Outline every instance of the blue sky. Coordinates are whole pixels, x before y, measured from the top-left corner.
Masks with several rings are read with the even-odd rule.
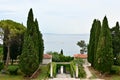
[[[95,18],[98,19],[102,20],[105,15],[107,16],[109,22],[109,26],[112,27],[115,25],[116,21],[120,21],[120,9],[119,11],[120,5],[120,0],[0,0],[0,20],[7,19],[11,19],[18,22],[23,23],[25,26],[26,24],[26,23],[28,12],[30,8],[33,8],[34,13],[34,17],[38,19],[39,23],[40,31],[43,33],[52,33],[69,34],[80,34],[89,33],[91,28],[92,23]]]

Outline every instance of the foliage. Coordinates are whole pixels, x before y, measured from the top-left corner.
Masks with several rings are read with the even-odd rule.
[[[70,71],[71,77],[75,77],[75,72],[76,68],[74,62],[72,60],[70,63]]]
[[[96,55],[97,53],[96,58],[96,70],[97,68],[100,72],[105,73],[110,71],[113,64],[113,55],[112,50],[113,52],[112,47],[112,39],[110,31],[108,24],[108,22],[106,16],[105,16],[103,20],[101,31],[98,43],[97,51]]]
[[[87,52],[87,46],[84,40],[80,40],[82,41],[78,41],[77,44],[78,46],[82,48],[80,51],[81,54],[84,54],[84,52]]]
[[[116,74],[120,75],[120,66],[117,66],[113,65],[110,72],[112,74]]]
[[[94,66],[96,57],[96,53],[98,42],[101,29],[101,25],[100,21],[95,19],[93,22],[92,27],[90,33],[90,38],[88,48],[88,60],[91,64],[91,66]]]
[[[27,76],[31,76],[34,72],[39,66],[40,61],[42,61],[43,51],[43,44],[42,35],[39,30],[38,25],[37,18],[34,22],[34,18],[32,9],[31,8],[28,14],[27,25],[27,30],[24,37],[24,42],[21,56],[20,57],[20,68],[23,73]]]
[[[40,68],[40,73],[37,79],[40,80],[47,80],[48,76],[49,78],[50,72],[49,74],[50,70],[50,64],[46,65],[42,65]]]
[[[49,52],[47,53],[52,55],[52,61],[55,62],[69,62],[73,60],[74,58],[69,56],[65,56],[57,52]]]
[[[57,70],[56,72],[57,68],[56,70],[57,66],[55,62],[52,62],[52,66],[53,72],[53,76],[56,77],[56,76]]]
[[[85,78],[86,76],[86,71],[85,73],[84,68],[81,64],[82,62],[84,61],[77,59],[79,60],[77,60],[71,61],[70,66],[71,76],[74,77],[76,75],[74,75],[76,71],[76,63],[78,64],[78,77],[81,78]],[[76,62],[74,61],[78,61]],[[79,64],[79,63],[80,63],[80,64]]]
[[[34,22],[34,19],[33,12],[31,8],[28,14],[27,25],[27,33],[30,35],[33,40],[34,44],[36,48],[36,50],[38,54],[38,56],[39,58],[38,57],[40,64],[42,62],[43,56],[44,46],[41,32],[39,30],[39,25],[37,20],[36,18]]]
[[[78,66],[79,72],[78,77],[83,78],[87,77],[86,76],[86,73],[83,66]]]
[[[10,65],[9,67],[8,65],[8,70],[11,75],[17,75],[18,67],[19,66],[14,65]]]
[[[0,62],[0,72],[4,67],[4,66],[3,62]]]
[[[82,66],[84,62],[82,59],[76,59],[72,61],[74,62],[74,63],[79,65]]]
[[[23,47],[21,57],[20,55],[20,60],[19,65],[22,72],[27,76],[31,76],[38,67],[39,66],[38,57],[37,53],[35,49],[36,48],[33,42],[33,41],[30,36],[27,35],[27,32],[25,35]]]
[[[113,48],[113,55],[114,55],[114,58],[117,58],[114,60],[114,64],[117,65],[119,61],[120,47],[119,45],[120,45],[120,26],[119,26],[119,22],[116,22],[116,26],[111,28],[111,34],[112,34],[112,48]],[[118,59],[117,59],[118,58]],[[118,61],[117,61],[118,60]]]
[[[119,66],[120,66],[120,53],[116,55],[116,62],[115,60],[116,63],[115,64]]]
[[[1,32],[2,30],[3,32],[1,35],[5,37],[1,39],[3,39],[3,60],[5,61],[7,56],[8,50],[7,51],[8,46],[8,42],[10,46],[11,44],[10,48],[10,50],[9,54],[10,52],[10,57],[12,60],[17,58],[17,56],[21,54],[21,52],[23,41],[23,36],[26,29],[25,26],[24,26],[21,24],[11,20],[1,20],[0,23]]]

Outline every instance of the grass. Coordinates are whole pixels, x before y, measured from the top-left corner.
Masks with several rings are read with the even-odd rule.
[[[106,75],[102,76],[102,79],[107,80],[120,80],[120,75],[116,74],[107,74],[109,75],[104,76]],[[89,79],[91,80],[97,78],[101,78],[101,77],[98,71],[95,70],[91,67],[89,67],[89,69],[93,76]]]
[[[11,75],[7,73],[8,74],[1,74],[0,72],[0,80],[27,80],[23,77],[24,75],[19,71],[18,70],[18,75]],[[44,65],[40,67],[40,72],[39,76],[35,79],[32,80],[47,80],[48,78],[48,72],[49,68],[48,65]]]
[[[40,73],[37,79],[35,80],[47,80],[48,78],[49,73],[48,75],[49,70],[49,66],[47,65],[42,65],[40,68]]]
[[[21,75],[14,75],[4,74],[0,74],[0,80],[23,80],[23,76]]]

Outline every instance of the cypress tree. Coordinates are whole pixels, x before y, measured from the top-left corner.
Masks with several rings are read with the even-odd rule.
[[[30,76],[35,72],[39,65],[38,60],[38,56],[36,55],[37,53],[36,49],[35,51],[35,46],[33,41],[29,34],[26,33],[24,37],[24,41],[22,53],[20,57],[20,59],[19,66],[21,70],[26,76]]]
[[[97,51],[96,58],[97,62],[96,60],[97,63],[96,64],[97,66],[96,67],[99,71],[103,73],[108,72],[111,70],[111,66],[113,65],[113,54],[112,50],[113,52],[112,47],[112,39],[110,31],[108,24],[107,17],[105,16],[103,20],[101,31],[98,43]]]
[[[97,53],[96,55],[97,50],[98,42],[101,30],[101,23],[98,19],[96,22],[95,35],[95,41],[94,48],[94,52],[93,65],[94,69],[96,66],[96,57]]]
[[[113,50],[114,58],[117,58],[114,60],[114,64],[118,64],[119,61],[117,61],[118,59],[117,60],[119,53],[120,55],[120,29],[119,22],[116,22],[116,26],[111,29],[112,39]]]
[[[38,51],[39,61],[41,64],[43,57],[44,49],[44,45],[41,32],[39,31],[39,27],[37,19],[35,19],[35,23],[36,29],[38,36]]]
[[[88,48],[88,60],[91,64],[91,66],[93,66],[94,56],[94,51],[95,39],[95,29],[96,25],[95,27],[96,23],[96,19],[94,19],[90,33],[90,38]]]
[[[38,29],[34,21],[32,9],[30,9],[28,16],[27,25],[27,29],[26,33],[24,37],[24,42],[23,46],[22,55],[20,57],[20,67],[22,72],[28,76],[30,76],[39,66],[39,60],[38,56],[39,52],[39,43],[38,45],[39,40]]]

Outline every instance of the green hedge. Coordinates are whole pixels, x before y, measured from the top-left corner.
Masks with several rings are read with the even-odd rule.
[[[74,62],[72,60],[70,63],[70,67],[71,77],[75,77],[76,67]]]
[[[11,75],[17,75],[17,72],[19,67],[16,65],[10,65],[9,67],[8,65],[8,70]]]
[[[52,62],[52,66],[53,72],[53,76],[56,77],[56,72],[57,74],[56,67],[56,63],[54,62]]]
[[[78,77],[83,78],[87,77],[86,76],[86,72],[84,71],[84,67],[82,66],[77,67],[79,68],[79,72]]]
[[[120,75],[120,66],[113,65],[110,72],[112,74],[116,74]]]
[[[80,64],[78,64],[78,77],[81,78],[85,78],[86,76],[86,72],[84,71],[84,67]],[[74,61],[73,60],[70,64],[71,77],[75,77],[76,69],[76,62]]]

